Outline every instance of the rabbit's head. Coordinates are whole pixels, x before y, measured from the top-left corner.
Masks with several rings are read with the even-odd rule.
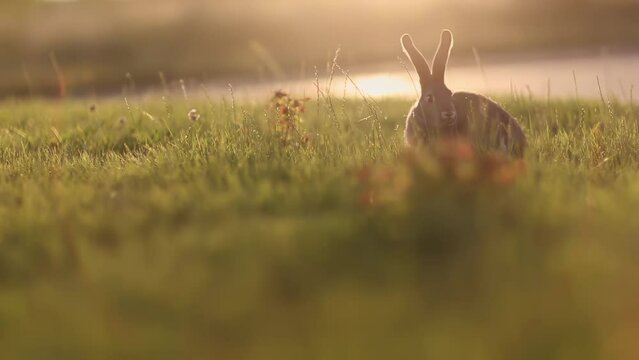
[[[427,61],[420,51],[416,48],[410,35],[406,34],[402,36],[401,41],[404,51],[410,59],[414,66],[418,74],[421,87],[421,96],[414,109],[414,116],[417,121],[422,122],[423,126],[440,128],[448,126],[452,126],[456,123],[457,115],[453,101],[452,92],[445,84],[445,73],[448,60],[453,43],[452,33],[448,30],[444,30],[441,35],[440,43],[433,60],[433,66],[432,73]]]

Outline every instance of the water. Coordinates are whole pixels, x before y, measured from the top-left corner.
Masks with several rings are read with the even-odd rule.
[[[544,99],[549,97],[560,98],[600,99],[602,95],[606,101],[614,99],[626,102],[630,101],[635,84],[639,84],[639,54],[608,54],[604,52],[597,55],[564,56],[546,57],[531,59],[482,59],[481,66],[477,63],[457,66],[450,66],[447,73],[447,85],[454,91],[471,91],[486,94],[516,94]],[[347,79],[339,69],[332,79],[330,93],[335,96],[357,97],[366,96],[375,98],[390,97],[402,97],[415,98],[418,92],[414,85],[417,81],[416,74],[407,72],[398,62],[365,69],[352,68],[348,70],[351,74]],[[275,90],[281,89],[297,96],[307,96],[313,98],[317,96],[316,79],[309,78],[304,80],[233,84],[233,95],[240,100],[268,97]],[[228,84],[210,84],[207,88],[211,95],[230,96]],[[319,89],[325,95],[328,91],[329,78],[324,76],[319,79]]]

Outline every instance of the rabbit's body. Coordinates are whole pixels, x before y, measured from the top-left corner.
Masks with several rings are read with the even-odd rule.
[[[498,104],[490,99],[481,95],[467,92],[452,93],[446,86],[444,82],[444,75],[447,62],[452,46],[452,34],[448,31],[444,31],[434,60],[432,73],[424,57],[416,48],[408,35],[402,36],[402,43],[406,52],[413,63],[419,75],[422,93],[420,98],[409,112],[406,125],[405,138],[407,145],[414,146],[427,143],[436,136],[461,136],[469,138],[478,147],[482,149],[495,149],[505,151],[517,156],[522,156],[526,145],[526,140],[523,130],[514,118]]]

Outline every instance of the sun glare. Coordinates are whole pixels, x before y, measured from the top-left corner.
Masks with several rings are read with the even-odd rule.
[[[397,96],[413,96],[417,94],[417,90],[409,80],[389,73],[390,74],[370,74],[358,76],[354,78],[354,81],[361,92],[366,95],[374,97]]]

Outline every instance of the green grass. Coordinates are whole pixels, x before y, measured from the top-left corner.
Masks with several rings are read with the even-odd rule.
[[[302,127],[312,135],[310,143],[283,143],[274,128],[277,116],[260,103],[249,105],[172,98],[99,102],[93,112],[84,101],[48,102],[5,101],[0,107],[0,353],[4,359],[302,359],[387,359],[391,358],[474,359],[631,359],[637,354],[637,255],[639,251],[639,138],[636,108],[585,102],[541,102],[520,98],[501,98],[505,106],[522,121],[530,140],[526,173],[503,185],[484,177],[472,183],[443,172],[434,157],[408,156],[402,150],[403,119],[410,102],[398,99],[373,102],[335,99],[309,102]],[[186,113],[196,107],[202,115],[197,123],[188,122]],[[361,199],[371,189],[375,196],[372,204]],[[381,176],[366,179],[365,169]]]

